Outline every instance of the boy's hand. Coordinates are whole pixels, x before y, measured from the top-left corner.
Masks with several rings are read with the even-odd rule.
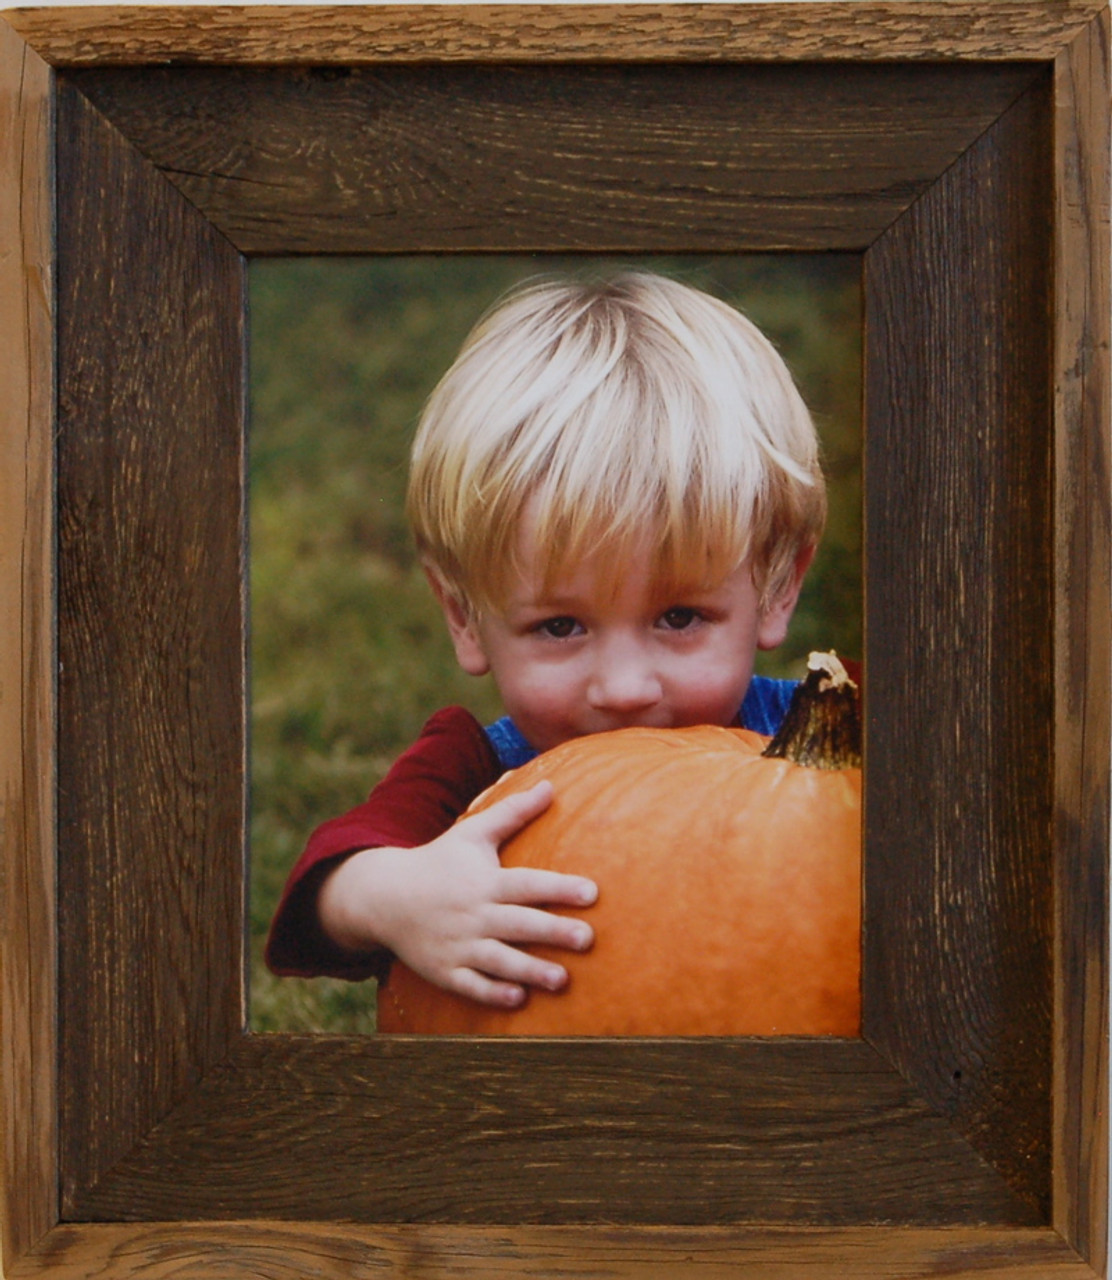
[[[523,1003],[528,985],[556,991],[567,981],[566,969],[509,944],[545,944],[582,952],[592,944],[594,934],[587,923],[539,909],[543,906],[587,907],[595,901],[598,888],[588,879],[535,868],[502,868],[498,854],[500,845],[548,807],[552,797],[551,784],[544,780],[526,792],[505,799],[460,822],[432,842],[413,849],[375,848],[351,855],[325,880],[319,895],[319,914],[326,933],[341,946],[358,952],[386,946],[415,971],[437,985],[482,1003],[507,1008]]]

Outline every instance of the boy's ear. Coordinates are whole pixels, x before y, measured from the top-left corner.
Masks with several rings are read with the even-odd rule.
[[[477,676],[486,674],[490,667],[474,618],[457,596],[430,566],[425,565],[423,570],[444,615],[458,662],[466,673]]]
[[[790,621],[797,603],[805,575],[815,555],[816,544],[807,544],[797,555],[791,578],[781,593],[769,606],[759,619],[757,644],[760,650],[769,650],[778,647],[785,639]]]

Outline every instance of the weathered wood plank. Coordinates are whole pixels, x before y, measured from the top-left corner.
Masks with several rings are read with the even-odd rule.
[[[1100,0],[993,0],[958,0],[941,4],[914,0],[858,1],[850,7],[843,3],[552,5],[422,5],[142,7],[126,6],[36,8],[9,10],[6,18],[53,66],[120,65],[204,62],[217,65],[362,65],[382,60],[422,62],[483,61],[750,61],[1004,59],[1049,59],[1100,9]]]
[[[56,1222],[54,950],[53,813],[54,806],[52,489],[53,323],[49,118],[50,70],[12,30],[0,24],[0,687],[0,1135],[0,1266],[16,1257]]]
[[[1055,356],[1056,419],[1055,620],[1055,777],[1057,1004],[1061,1012],[1056,1047],[1055,1221],[1065,1238],[1103,1274],[1107,1264],[1108,1198],[1108,998],[1110,678],[1112,671],[1112,460],[1110,456],[1110,324],[1109,23],[1107,9],[1059,58],[1056,71],[1057,258]]]
[[[455,1280],[567,1280],[568,1276],[605,1277],[609,1280],[938,1280],[1096,1280],[1094,1274],[1053,1232],[1029,1230],[798,1229],[559,1227],[365,1227],[341,1224],[254,1222],[61,1226],[10,1275],[10,1280],[143,1280],[241,1280],[248,1276],[279,1280],[402,1280],[409,1277],[451,1277]]]
[[[771,1222],[820,1225],[889,1222],[1038,1225],[1038,1215],[879,1055],[861,1041],[494,1039],[252,1036],[242,1040],[232,1058],[211,1070],[189,1099],[73,1204],[76,1216],[101,1220],[221,1217],[232,1204],[241,1214],[380,1222],[533,1223],[677,1223]],[[298,1170],[297,1178],[275,1176],[275,1168]]]
[[[998,775],[969,761],[971,771],[964,794],[982,836],[999,831],[992,853],[999,882],[986,887],[978,866],[955,860],[948,870],[964,912],[957,925],[919,882],[905,900],[890,893],[887,912],[880,908],[889,936],[913,933],[912,920],[945,940],[913,982],[914,996],[926,1005],[909,1017],[900,992],[875,1017],[879,1040],[918,1083],[926,1084],[926,1106],[890,1070],[879,1076],[833,1071],[828,1046],[807,1046],[791,1075],[766,1050],[744,1071],[735,1049],[730,1069],[712,1070],[707,1049],[676,1044],[667,1051],[669,1070],[661,1072],[660,1053],[642,1046],[601,1046],[602,1059],[586,1072],[582,1043],[556,1045],[550,1062],[528,1057],[522,1046],[489,1046],[496,1055],[479,1068],[467,1048],[451,1056],[442,1044],[366,1051],[381,1072],[371,1093],[336,1076],[327,1044],[311,1047],[309,1072],[215,1067],[198,1084],[198,1057],[168,1039],[153,1059],[169,1074],[194,1085],[172,1109],[173,1089],[127,1091],[134,1084],[130,1046],[147,1030],[143,999],[133,1000],[114,1031],[108,1009],[65,1008],[67,1036],[72,1028],[66,1154],[70,1213],[94,1216],[226,1213],[228,1204],[249,1204],[256,1212],[303,1212],[311,1196],[315,1212],[377,1219],[876,1220],[878,1215],[905,1222],[1044,1222],[1049,1212],[1049,898],[1038,890],[1049,859],[1048,785],[1012,773],[1014,758],[989,737]],[[1008,495],[998,510],[991,569],[1026,564],[1026,576],[1009,578],[1033,612],[997,592],[1008,604],[973,619],[975,634],[998,645],[1004,623],[1021,626],[1025,644],[1038,648],[1050,636],[1046,456],[1049,451],[1048,364],[1038,317],[1048,304],[1045,251],[1049,103],[1044,94],[1028,94],[967,154],[949,166],[924,201],[907,213],[887,259],[896,308],[910,314],[927,299],[971,322],[947,332],[967,380],[947,388],[944,420],[977,429],[983,399],[1002,451],[993,474],[960,475],[955,490],[964,497],[936,534],[980,544],[974,519],[985,483],[997,483]],[[94,729],[115,697],[134,697],[150,674],[145,655],[160,644],[177,648],[173,621],[157,614],[119,689],[113,689],[94,657],[78,670],[72,690],[86,689],[83,717],[67,740],[74,759],[104,762],[105,773],[73,775],[87,870],[67,872],[74,924],[73,965],[89,954],[107,973],[98,986],[124,982],[121,960],[130,926],[126,912],[94,882],[105,849],[119,848],[111,823],[132,820],[135,801],[118,811],[101,798],[112,794],[111,778],[139,779],[135,797],[155,807],[172,799],[174,771],[151,779],[148,742],[121,734],[115,759]],[[121,558],[115,544],[91,542],[82,518],[115,495],[110,485],[103,491],[81,488],[93,484],[116,448],[99,426],[85,427],[84,453],[66,439],[73,408],[89,397],[79,377],[62,388],[63,459],[82,485],[62,488],[64,566],[104,565],[110,583]],[[171,863],[149,859],[127,875],[137,903],[174,897],[176,880],[198,859],[217,877],[239,873],[218,842],[202,855],[194,845],[175,849]],[[105,382],[125,387],[148,362],[129,325],[105,350],[94,346],[89,375],[95,381],[103,367],[115,371]],[[939,438],[924,434],[913,416],[909,474],[926,473],[929,486],[956,474],[935,451]],[[78,352],[106,311],[102,284],[85,298],[63,292]],[[298,1167],[318,1171],[295,1188],[267,1173],[276,1150],[263,1116],[299,1150]],[[106,1069],[91,1073],[119,1090],[102,1114],[95,1091],[87,1098],[84,1082],[91,1077],[78,1048],[89,1035]],[[109,192],[113,222],[128,217],[128,186],[117,177],[115,150],[91,190]],[[87,594],[99,628],[113,627],[116,607],[103,585],[75,578],[74,601]],[[62,130],[68,149],[95,118],[101,132],[112,131],[67,84],[65,101],[81,126]],[[612,1117],[621,1110],[624,1095],[613,1093],[611,1076],[653,1101],[615,1129]],[[952,784],[937,758],[918,760],[920,785],[942,794]],[[1033,739],[1049,743],[1049,716],[1035,698],[1015,722],[1034,725]],[[783,1135],[773,1104],[789,1078],[810,1082],[784,1112],[789,1118]],[[63,590],[63,624],[80,656],[93,651],[85,642],[82,610],[66,615]],[[176,918],[169,944],[187,954],[202,923]],[[877,615],[871,638],[905,634],[906,612]],[[514,1119],[475,1127],[474,1098],[497,1115],[512,1093]],[[878,974],[902,993],[899,967],[875,951],[873,990],[880,989]],[[140,273],[117,293],[159,298],[163,288]],[[1030,506],[1031,518],[1013,537],[1005,503],[1016,497]],[[377,1156],[349,1143],[351,1132],[391,1135]],[[888,87],[884,96],[893,103],[914,95],[916,68]],[[194,969],[159,953],[164,989]],[[209,944],[217,955],[232,933],[227,920],[208,919]],[[906,380],[897,383],[919,405],[931,406],[935,386]],[[532,153],[550,135],[544,112],[531,111]],[[819,1097],[837,1112],[836,1134],[805,1103]],[[97,230],[84,268],[95,282],[104,255]],[[184,332],[173,334],[180,356],[166,356],[170,367],[196,358]],[[143,513],[144,489],[121,507],[123,527]],[[540,1133],[560,1136],[548,1162],[532,1153]],[[150,524],[151,565],[164,555],[162,525]],[[923,870],[931,843],[911,849],[899,862]],[[892,684],[888,714],[909,703],[906,684]],[[137,830],[137,847],[158,847],[156,822]],[[876,356],[909,377],[905,351]],[[967,432],[962,462],[980,459],[976,436]],[[917,581],[901,562],[904,606]],[[162,176],[149,165],[141,181],[163,192]],[[970,319],[969,279],[985,285]],[[697,1085],[712,1077],[718,1102],[712,1107]],[[210,636],[208,654],[223,662],[223,640]],[[904,1037],[921,1013],[929,1035]],[[905,510],[887,513],[890,528],[902,529]],[[907,769],[880,767],[899,787]],[[281,130],[285,125],[271,103],[263,114]],[[137,243],[157,243],[141,220]],[[612,144],[617,164],[625,154],[620,131]],[[935,1035],[938,1026],[957,1026],[956,1038]],[[421,139],[411,133],[403,140],[421,156]],[[982,252],[983,226],[998,228]],[[1017,845],[1021,855],[1008,867],[1005,851]],[[842,175],[851,190],[857,186],[853,167]],[[928,618],[945,646],[953,638]],[[1023,68],[1020,87],[1041,73]],[[810,234],[821,240],[824,224],[817,218]],[[234,184],[248,202],[252,183]],[[63,815],[69,817],[70,791],[64,787]],[[1018,82],[1008,81],[1003,111]],[[1047,618],[1045,628],[1030,625],[1030,617]],[[295,1054],[277,1041],[270,1052]],[[947,966],[957,955],[959,981]],[[579,1089],[585,1077],[605,1084]],[[853,152],[867,174],[868,156]]]
[[[1050,761],[1054,756],[1052,635],[1051,394],[1047,324],[1051,303],[1050,86],[1045,81],[1016,104],[866,255],[866,520],[868,675],[865,956],[865,1032],[1019,1191],[1050,1213],[1053,888]]]
[[[785,1232],[776,1228],[750,1232],[704,1228],[695,1231],[681,1229],[662,1235],[659,1231],[636,1232],[607,1228],[575,1230],[551,1227],[555,1235],[531,1226],[504,1229],[467,1229],[458,1225],[444,1228],[399,1226],[398,1229],[264,1223],[257,1224],[207,1223],[206,1225],[107,1226],[70,1225],[51,1233],[34,1255],[27,1258],[20,1268],[30,1268],[27,1274],[103,1274],[105,1276],[191,1274],[191,1275],[302,1274],[318,1270],[321,1274],[358,1274],[358,1268],[412,1275],[413,1272],[447,1276],[466,1272],[468,1267],[476,1274],[497,1273],[546,1275],[593,1271],[620,1275],[717,1275],[717,1274],[774,1276],[885,1276],[963,1275],[1033,1276],[1032,1277],[1069,1276],[1072,1278],[1093,1274],[1053,1231],[1030,1232],[1016,1229],[998,1232],[951,1226],[935,1233],[897,1228],[853,1231]],[[201,1164],[185,1171],[196,1182],[207,1161],[215,1156],[218,1162],[233,1163],[240,1148],[236,1145],[247,1134],[252,1152],[263,1153],[265,1134],[252,1132],[258,1121],[249,1114],[233,1112],[231,1106],[252,1096],[259,1103],[259,1116],[265,1116],[261,1101],[267,1096],[265,1088],[245,1091],[233,1078],[236,1072],[256,1075],[256,1082],[283,1084],[278,1091],[271,1094],[293,1132],[295,1121],[301,1149],[308,1150],[314,1131],[313,1120],[323,1114],[321,1099],[328,1103],[329,1079],[316,1073],[322,1064],[327,1068],[333,1051],[317,1049],[309,1056],[316,1057],[318,1068],[302,1073],[297,1067],[297,1052],[275,1045],[273,1065],[260,1064],[256,1069],[243,1062],[230,1063],[222,1070],[210,1070],[204,1084],[210,1091],[186,1089],[187,1102],[178,1110],[173,1109],[173,1087],[166,1087],[183,1062],[189,1063],[195,1043],[176,1042],[171,1052],[155,1052],[148,1060],[142,1056],[147,1051],[139,1031],[172,1040],[198,1011],[193,995],[181,991],[196,979],[201,985],[209,980],[208,976],[197,977],[190,967],[191,956],[176,970],[177,978],[168,982],[164,972],[157,998],[169,997],[164,1026],[152,1012],[153,1005],[139,1003],[139,1016],[133,1026],[121,1022],[113,1034],[120,1035],[121,1061],[110,1065],[113,1076],[105,1093],[117,1090],[113,1123],[122,1115],[125,1129],[123,1150],[127,1149],[127,1140],[140,1132],[147,1134],[147,1143],[129,1152],[130,1168],[121,1168],[119,1184],[111,1194],[118,1194],[129,1178],[144,1175],[143,1162],[156,1154],[167,1133],[177,1127],[174,1140],[183,1152],[190,1139],[201,1154]],[[1065,1062],[1071,1081],[1081,1082],[1085,1093],[1073,1115],[1080,1118],[1076,1140],[1068,1136],[1055,1154],[1065,1153],[1067,1158],[1077,1156],[1077,1165],[1087,1171],[1079,1175],[1076,1186],[1067,1186],[1065,1194],[1070,1197],[1062,1211],[1069,1238],[1083,1246],[1097,1236],[1099,1209],[1093,1196],[1100,1177],[1096,1173],[1103,1156],[1103,1131],[1088,1112],[1101,1101],[1100,1050],[1082,1052],[1079,1059],[1068,1055],[1078,1053],[1080,1041],[1069,1038],[1066,1052],[1059,1057],[1059,1068]],[[198,902],[211,903],[202,892],[192,899],[188,893],[174,903],[185,902],[185,910],[174,915],[169,939],[163,940],[152,925],[158,913],[142,905],[141,910],[148,910],[146,924],[128,934],[127,918],[121,917],[125,926],[124,941],[113,943],[120,950],[101,973],[96,999],[102,999],[106,990],[134,1003],[134,988],[130,985],[135,961],[122,952],[131,946],[133,955],[143,961],[164,955],[162,948],[168,943],[176,962],[182,959],[182,939],[195,930],[203,932],[204,909],[196,909]],[[987,1134],[985,1149],[994,1160],[999,1152],[994,1143],[1008,1147],[1022,1159],[1025,1143],[1034,1132],[1035,1163],[1045,1161],[1038,1127],[1040,1080],[1035,1080],[1034,1105],[1032,1105],[1031,1076],[1027,1069],[1034,1062],[1037,1073],[1049,1056],[1043,1044],[1020,1053],[1020,1092],[1016,1104],[1024,1116],[1036,1115],[1034,1131],[1024,1121],[1018,1132],[1008,1129],[1008,1117],[992,1110],[1010,1087],[1011,1080],[976,1080],[975,1105],[970,1113],[980,1117],[995,1115],[1001,1121],[997,1135]],[[397,1116],[413,1110],[421,1103],[419,1089],[384,1090],[376,1100],[375,1091],[380,1090],[383,1078],[349,1071],[332,1096],[336,1113],[330,1132],[332,1142],[344,1133],[344,1121],[356,1116],[382,1116],[384,1109],[392,1109]],[[426,1054],[416,1071],[396,1072],[387,1081],[395,1086],[414,1078],[426,1091],[435,1094],[438,1089],[466,1098],[466,1090],[462,1090],[443,1071],[437,1072],[434,1054]],[[674,1112],[671,1123],[676,1128],[701,1112],[698,1076],[683,1077],[682,1072],[672,1071],[669,1086],[677,1096],[687,1090],[685,1105]],[[749,1083],[743,1074],[732,1076],[728,1087],[742,1097],[736,1103],[720,1088],[708,1132],[721,1125],[723,1118],[744,1111],[744,1093]],[[528,1098],[532,1110],[527,1115],[543,1151],[540,1139],[545,1130],[537,1104],[543,1097],[558,1098],[564,1075],[556,1068],[544,1088]],[[268,1151],[256,1168],[256,1183],[283,1181],[289,1174],[289,1163],[281,1149]],[[1064,557],[1053,563],[1049,554],[1035,555],[1035,599],[1054,607],[1054,599],[1045,589],[1044,578],[1052,571],[1063,573]],[[147,341],[156,328],[140,328],[126,358],[131,364],[121,371],[124,384],[149,357]],[[455,1128],[449,1134],[462,1159],[458,1160],[461,1171],[473,1149],[464,1141],[485,1119],[482,1113],[470,1117],[470,1131],[465,1130],[462,1114],[455,1114]],[[1107,539],[1107,530],[1101,518],[1094,521],[1085,504],[1093,501],[1079,486],[1077,499],[1080,513],[1074,522],[1074,528],[1088,527],[1094,537]],[[1107,749],[1088,736],[1082,749],[1087,755],[1086,776],[1096,779],[1096,773],[1107,764]],[[1100,1005],[1094,1002],[1104,980],[1099,974],[1086,988],[1086,1017],[1093,1020],[1086,1035],[1099,1034]],[[117,1085],[135,1085],[143,1093],[137,1108],[141,1110],[153,1093],[157,1105],[140,1116],[133,1128],[128,1128],[134,1116],[128,1112],[126,1095]],[[107,873],[123,881],[138,899],[147,886],[142,880],[132,880],[129,864],[122,857],[108,867]],[[1061,14],[1077,15],[1078,5],[1020,5],[1030,18],[1039,8],[1048,23],[1057,22]],[[1015,923],[1015,901],[1002,911],[994,900],[985,902],[993,927],[1001,926],[1005,933]],[[83,1171],[95,1183],[114,1153],[107,1138]],[[95,317],[90,328],[102,323],[115,336],[119,322],[102,298],[84,314]],[[934,1163],[934,1148],[929,1143],[914,1147],[909,1153],[910,1160],[918,1150],[924,1154],[924,1186],[930,1178],[938,1176],[945,1163]],[[119,469],[117,480],[127,484],[134,455],[132,447],[142,456],[143,444],[135,432],[120,458],[126,464]],[[189,646],[180,646],[172,628],[152,632],[149,638],[156,647],[164,639],[166,652],[189,653]],[[204,1132],[194,1133],[191,1140],[187,1122],[191,1114],[227,1139],[206,1147]],[[100,681],[94,658],[81,688],[111,693],[110,680]],[[1041,1010],[1044,993],[1041,985],[1045,958],[1041,945],[1035,948],[1036,1006]],[[124,643],[119,647],[125,664],[133,663],[128,680],[149,660],[141,660],[129,648],[127,634],[120,634]],[[499,1117],[498,1107],[504,1100],[497,1091],[482,1094],[496,1127],[509,1123]],[[228,944],[209,940],[203,944],[220,953],[214,964],[227,977],[230,951],[220,949]],[[657,1160],[656,1181],[666,1187],[672,1175],[670,1159],[663,1155]],[[1031,971],[1020,966],[1014,974],[1004,976],[1012,992],[1020,991]],[[845,1105],[845,1093],[826,1094],[820,1087],[811,1091],[821,1101],[831,1101],[835,1111]],[[412,1143],[414,1128],[398,1121],[395,1129],[399,1144]],[[105,194],[116,200],[118,192],[111,182],[119,172],[109,165],[101,173],[108,185]],[[174,779],[180,761],[171,751],[158,757],[167,765],[165,774]],[[1006,805],[995,811],[1006,829],[1003,839],[1007,843],[1014,833]],[[1105,954],[1085,949],[1086,943],[1077,950],[1091,965],[1106,963]],[[941,1093],[943,1104],[933,1118],[940,1130],[945,1131],[948,1112],[945,1090]],[[789,1123],[798,1125],[806,1115],[797,1099],[788,1108]],[[188,559],[176,560],[172,556],[162,562],[180,571],[183,582],[188,580]],[[189,288],[176,295],[176,303],[186,315],[194,299]],[[166,12],[147,11],[135,21],[161,25]],[[109,726],[108,734],[127,733],[129,725],[118,726],[110,716],[102,716],[100,723]],[[147,1129],[148,1120],[159,1110],[167,1122],[166,1130]],[[699,1177],[699,1170],[692,1165],[679,1164],[680,1181]],[[993,1058],[993,1071],[1015,1060],[1009,1056],[1012,1046],[1005,1045],[1006,1052]],[[1063,28],[1059,24],[1056,34],[1046,39],[1049,53],[1058,52]],[[207,288],[211,277],[206,269],[188,280],[197,287]],[[366,1132],[351,1126],[347,1131],[353,1146],[366,1141]],[[193,358],[188,342],[179,341],[178,352],[184,366]],[[492,1082],[504,1082],[510,1057],[501,1072],[491,1069],[485,1073]],[[763,1129],[751,1141],[757,1148],[765,1138],[782,1141],[777,1132],[769,1134]],[[1005,944],[999,951],[999,968],[1007,967],[1013,955]],[[960,8],[965,10],[965,20],[973,20],[973,6],[945,6],[950,17]],[[930,1106],[924,1107],[922,1097],[915,1097],[915,1116],[929,1116]],[[226,930],[230,917],[219,914],[212,927],[217,932]],[[1059,917],[1058,928],[1063,918],[1091,922],[1094,917],[1066,911],[1065,917]],[[905,919],[916,921],[923,914],[921,905],[912,904]],[[105,900],[101,899],[101,920],[116,921],[111,903],[105,913]],[[205,826],[197,809],[187,806],[186,811],[197,821],[191,832]],[[852,16],[855,27],[863,19],[865,5],[854,5]],[[765,1073],[761,1085],[766,1100],[775,1074]],[[611,1088],[596,1095],[614,1096],[619,1105],[630,1101]],[[99,564],[107,569],[109,579],[114,571],[111,557],[102,555]],[[1022,874],[1010,881],[1012,889],[1031,889],[1031,883],[1021,883]],[[176,869],[169,882],[179,886],[194,873],[187,871],[184,880]],[[915,0],[902,1],[900,9],[909,15],[916,11]],[[102,1087],[96,1073],[98,1061],[93,1061],[92,1081],[94,1094]],[[175,501],[187,504],[198,501],[195,489],[191,497],[175,494]],[[228,853],[224,846],[208,848],[219,862]],[[994,10],[1007,21],[1014,6],[1001,5]],[[429,1128],[428,1153],[435,1153],[436,1129]],[[82,403],[80,397],[64,402],[62,411],[72,413],[74,406]],[[1046,450],[1031,449],[1035,464],[1045,461]],[[969,959],[960,942],[961,929],[956,930],[959,957],[964,962]],[[127,1054],[139,1055],[139,1068],[127,1068]],[[205,741],[205,730],[189,729],[193,741]],[[995,19],[989,6],[976,6],[991,24]],[[1103,291],[1106,300],[1107,280],[1094,278],[1093,287]],[[85,536],[78,518],[68,536]],[[1095,675],[1089,687],[1097,698],[1102,687]],[[1078,1010],[1059,1006],[1061,1017],[1072,1018]],[[981,55],[994,56],[981,33]],[[1041,500],[1036,499],[1036,525],[1044,516]],[[1061,782],[1068,770],[1059,772],[1056,798],[1062,800]],[[596,1072],[605,1084],[612,1062]],[[165,1180],[166,1171],[157,1159],[153,1171]],[[934,1066],[946,1068],[944,1053],[932,1059]],[[126,814],[132,797],[124,796],[119,812]],[[386,1168],[388,1160],[382,1152],[375,1156],[380,1168]],[[786,12],[796,6],[756,6],[767,12],[780,7]],[[227,1104],[221,1113],[211,1106],[212,1098]],[[565,56],[562,48],[549,50],[554,61]],[[631,1143],[631,1160],[646,1150]],[[1075,62],[1071,74],[1083,75],[1083,62]],[[998,1055],[997,1041],[985,1042],[992,1055]],[[1092,110],[1107,110],[1106,102],[1092,101]],[[511,1182],[512,1170],[501,1169],[498,1176]],[[656,1082],[647,1074],[642,1078],[643,1090]],[[968,911],[968,904],[959,895],[958,911]],[[164,1193],[157,1183],[149,1194],[153,1198]],[[101,497],[113,497],[111,486],[101,489]],[[943,896],[938,905],[940,916],[949,901]],[[780,1177],[789,1178],[790,1166],[781,1166]],[[815,1086],[817,1078],[803,1074],[802,1080]],[[979,1109],[987,1095],[991,1101],[987,1112]],[[487,1139],[479,1127],[476,1141],[480,1145]],[[199,773],[213,766],[208,761],[196,767]],[[980,491],[971,486],[972,500],[979,501]],[[986,1132],[987,1126],[973,1134],[979,1142]],[[238,1212],[235,1206],[225,1205],[219,1212]],[[977,534],[975,525],[965,525],[971,537]],[[944,1070],[934,1083],[947,1084]],[[1038,868],[1025,861],[1024,874]],[[155,218],[154,227],[164,231],[166,225]],[[117,841],[112,848],[122,854],[123,842]],[[203,1050],[195,1060],[205,1063],[208,1060]],[[411,1168],[416,1167],[412,1153],[406,1152]],[[154,888],[165,894],[165,883],[159,882]],[[1091,388],[1097,385],[1087,374],[1086,386]],[[561,1063],[574,1062],[574,1054],[568,1054]],[[14,1131],[24,1135],[21,1118]],[[611,30],[608,34],[613,41],[623,38]],[[1072,1122],[1059,1110],[1059,1122]],[[909,356],[903,348],[897,353],[902,360]],[[76,515],[85,515],[85,509],[74,507]],[[100,247],[101,241],[91,238],[89,244]],[[225,1014],[233,1005],[219,1004]],[[226,1170],[217,1169],[218,1177],[227,1177]],[[891,1107],[883,1109],[887,1119],[891,1118]],[[57,10],[48,11],[47,20],[52,20]],[[120,546],[106,537],[104,545]],[[77,751],[85,751],[85,744],[78,741]],[[127,712],[135,711],[135,703],[127,704]],[[80,1009],[66,1016],[84,1016]],[[1021,536],[1019,550],[1028,549]],[[218,1011],[214,1022],[221,1023],[222,1015]],[[854,1176],[852,1169],[844,1180],[850,1181]],[[1037,694],[1042,697],[1045,691],[1040,684]],[[303,9],[297,21],[308,17]],[[159,276],[145,276],[149,280],[159,281]],[[1011,777],[1004,766],[1004,781]],[[433,1156],[426,1154],[431,1170]],[[937,15],[938,5],[928,7]],[[180,228],[174,228],[174,244]],[[169,824],[172,832],[182,827]],[[102,1190],[111,1192],[108,1181]],[[616,1128],[620,1129],[620,1115],[616,1119]],[[1006,33],[1011,42],[1015,31]],[[1035,1182],[1043,1175],[1037,1169]],[[1061,715],[1063,702],[1056,704]],[[866,1141],[863,1128],[859,1139]],[[1100,601],[1098,592],[1090,598]],[[906,625],[906,618],[900,619],[900,626]],[[605,1111],[593,1111],[605,1118]],[[974,1005],[973,1017],[981,1004]],[[1097,501],[1107,503],[1103,494]],[[877,640],[877,632],[872,633],[871,640]],[[91,1115],[96,1101],[88,1107]],[[150,944],[145,953],[141,944]],[[157,663],[157,653],[149,661]],[[459,57],[458,51],[446,56]],[[1034,356],[1036,363],[1045,356]],[[301,1116],[294,1115],[300,1105]],[[193,1183],[187,1184],[191,1196]],[[796,14],[804,14],[802,9],[795,9]],[[1097,11],[1088,6],[1086,13]],[[1080,885],[1074,884],[1074,890],[1080,891]],[[219,16],[220,10],[208,11]],[[133,734],[133,741],[143,733]],[[186,412],[192,403],[187,399]],[[419,1134],[421,1121],[415,1126]],[[184,1007],[187,1017],[180,1016]],[[397,55],[406,58],[404,50]]]
[[[1025,65],[839,68],[801,66],[609,67],[382,67],[351,71],[186,69],[73,72],[66,76],[245,253],[515,250],[859,250],[865,248],[1019,96],[1039,72]]]
[[[58,100],[58,723],[65,745],[58,768],[60,982],[63,1188],[92,1183],[220,1059],[242,1022],[244,696],[242,507],[244,262],[228,243],[76,93],[61,87]]]

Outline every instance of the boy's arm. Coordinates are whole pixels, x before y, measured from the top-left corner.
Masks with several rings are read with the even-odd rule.
[[[343,859],[362,849],[388,846],[408,848],[428,843],[447,830],[472,800],[501,776],[501,766],[481,726],[468,711],[453,706],[432,715],[414,744],[403,754],[366,802],[340,817],[327,821],[314,831],[303,854],[291,872],[271,926],[265,954],[268,967],[281,976],[331,976],[355,980],[385,975],[392,956],[382,948],[362,954],[347,952],[332,942],[320,927],[316,906],[321,884]]]
[[[472,1000],[511,1009],[521,1003],[532,986],[555,992],[566,984],[568,973],[564,966],[534,953],[529,944],[583,951],[591,945],[594,933],[586,922],[550,909],[589,907],[597,898],[597,886],[586,878],[536,867],[502,867],[500,846],[549,806],[554,791],[546,779],[461,820],[432,841],[415,848],[379,847],[363,850],[343,861],[321,886],[317,910],[324,929],[340,944],[358,954],[378,945],[387,948],[425,980]]]

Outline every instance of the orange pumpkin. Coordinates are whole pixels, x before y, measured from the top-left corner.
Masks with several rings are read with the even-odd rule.
[[[584,954],[537,948],[566,966],[571,980],[561,993],[532,992],[519,1010],[497,1011],[444,992],[397,963],[378,997],[380,1031],[471,1034],[720,1035],[858,1035],[860,1015],[860,768],[814,768],[761,755],[769,741],[747,730],[700,727],[673,730],[629,729],[569,741],[505,776],[476,802],[473,810],[548,777],[556,794],[551,807],[502,848],[503,865],[532,865],[589,875],[599,884],[599,902],[580,913],[595,929],[595,945]]]

